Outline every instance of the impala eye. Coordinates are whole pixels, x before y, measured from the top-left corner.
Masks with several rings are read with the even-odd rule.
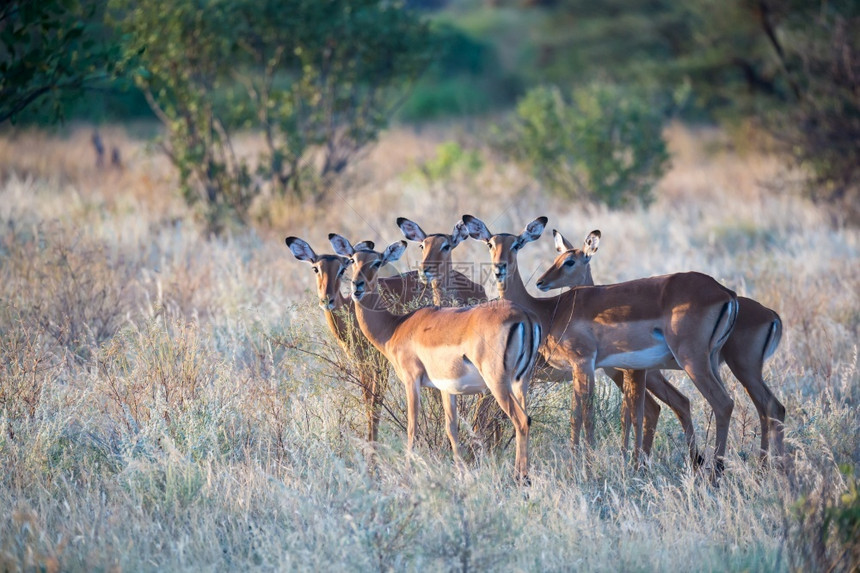
[[[320,271],[319,270],[317,267],[312,267],[314,273],[319,274]]]
[[[446,252],[450,251],[450,247],[449,245],[445,245],[441,250],[442,252]]]
[[[574,266],[576,261],[572,259],[569,259],[565,261],[564,266],[568,267],[572,267]]]
[[[492,250],[493,246],[491,242],[487,241],[486,244],[488,248],[488,249]]]
[[[345,270],[342,266],[337,274],[337,277],[340,277],[344,272]]]
[[[371,267],[374,268],[378,268],[382,265],[382,261],[380,260],[378,260],[374,262]]]
[[[423,249],[425,248],[423,243],[419,244],[419,246],[420,251],[421,250],[425,250]]]
[[[516,252],[516,251],[520,250],[521,246],[522,245],[518,243],[514,243],[511,248],[512,250],[512,251]]]

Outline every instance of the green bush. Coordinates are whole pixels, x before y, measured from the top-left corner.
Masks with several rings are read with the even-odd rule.
[[[541,87],[530,90],[518,104],[514,115],[508,124],[497,130],[496,145],[505,155],[530,169],[535,177],[551,192],[570,198],[595,200],[616,209],[638,201],[647,206],[652,200],[652,188],[666,170],[669,158],[662,132],[663,116],[645,97],[633,91],[616,86],[593,84],[573,91],[567,98],[558,87]]]
[[[111,0],[111,15],[124,35],[126,54],[139,58],[135,79],[167,131],[162,147],[178,171],[186,201],[200,205],[212,230],[218,231],[229,218],[247,219],[252,204],[258,196],[303,196],[319,194],[375,138],[401,100],[403,88],[420,74],[428,64],[429,29],[415,14],[383,0],[336,0],[322,3],[315,0],[142,0]],[[239,128],[262,132],[265,149],[254,154],[240,152],[233,144]]]
[[[102,3],[91,0],[41,0],[37,2],[21,0],[11,0],[0,3],[0,124],[17,118],[28,107],[31,114],[51,120],[62,119],[65,108],[70,100],[80,97],[86,90],[107,87],[123,65],[118,48],[102,21],[104,7]]]
[[[449,179],[456,175],[464,174],[473,175],[482,168],[482,159],[480,153],[475,150],[464,149],[460,144],[454,141],[449,141],[438,145],[435,150],[435,155],[420,164],[419,169],[421,173],[430,183]]]

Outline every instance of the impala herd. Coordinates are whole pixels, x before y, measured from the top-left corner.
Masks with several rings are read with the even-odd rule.
[[[622,444],[626,452],[632,428],[636,463],[651,452],[661,400],[676,414],[685,433],[693,466],[701,465],[688,399],[661,374],[662,369],[684,370],[713,410],[716,429],[712,477],[722,474],[733,402],[718,373],[724,361],[747,391],[760,417],[762,459],[766,458],[772,442],[776,455],[782,456],[785,409],[763,381],[762,367],[780,343],[782,325],[778,314],[751,299],[738,296],[705,274],[689,272],[647,278],[595,287],[589,262],[598,250],[601,233],[593,230],[579,250],[554,229],[556,259],[535,284],[540,291],[568,288],[556,296],[536,297],[528,292],[517,265],[518,251],[541,236],[548,219],[536,218],[520,234],[492,233],[481,220],[465,214],[450,233],[426,234],[418,224],[401,216],[396,222],[406,239],[417,243],[423,255],[417,270],[389,278],[378,277],[381,267],[399,259],[408,247],[405,241],[394,242],[380,253],[369,240],[354,244],[339,234],[328,235],[335,254],[317,255],[305,240],[289,236],[285,242],[297,260],[309,263],[316,275],[318,300],[331,331],[345,352],[356,358],[367,412],[369,442],[377,441],[382,390],[392,367],[406,388],[408,449],[415,443],[421,386],[436,388],[441,394],[448,436],[456,463],[461,464],[456,395],[490,392],[514,426],[516,441],[515,478],[521,483],[528,483],[528,436],[527,394],[531,380],[572,381],[571,442],[576,447],[583,432],[589,445],[595,444],[593,407],[595,369],[601,368],[622,390]],[[500,298],[489,302],[483,287],[452,268],[452,250],[469,237],[486,243]],[[351,297],[342,296],[340,284],[351,266]],[[362,335],[353,334],[350,325],[356,325]]]

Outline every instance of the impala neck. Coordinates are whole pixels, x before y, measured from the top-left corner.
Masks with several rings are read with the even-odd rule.
[[[442,285],[441,281],[432,281],[431,284],[431,288],[433,299],[433,304],[437,306],[443,306],[445,297],[446,291]]]
[[[385,303],[383,298],[376,289],[364,295],[360,301],[354,303],[357,322],[362,332],[375,347],[384,354],[384,348],[393,333],[400,316],[392,313],[384,307]]]
[[[595,284],[591,272],[591,268],[589,264],[586,270],[586,274],[584,279],[581,285],[572,285],[575,286],[594,286]]]
[[[569,295],[565,293],[543,298],[534,297],[527,291],[517,267],[517,271],[509,275],[506,281],[496,283],[501,298],[519,305],[537,315],[543,327],[542,340],[550,333],[556,316],[561,305],[566,304],[565,300]]]
[[[516,271],[508,275],[507,279],[502,282],[497,282],[497,287],[499,292],[500,298],[514,302],[535,300],[527,290],[522,280],[519,270],[517,265]]]
[[[333,309],[323,311],[328,327],[337,340],[343,345],[348,344],[349,338],[347,332],[348,324],[347,315],[354,315],[354,304],[350,297],[344,296],[339,291],[335,299],[335,305]]]

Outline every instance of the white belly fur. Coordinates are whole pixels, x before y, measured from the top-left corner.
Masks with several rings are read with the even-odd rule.
[[[427,376],[425,385],[448,393],[457,395],[462,394],[476,394],[481,393],[488,388],[486,384],[478,371],[473,365],[469,364],[464,375],[458,378],[438,378],[432,379]]]
[[[670,367],[675,364],[673,356],[668,346],[662,344],[636,351],[615,354],[601,357],[596,367],[612,367],[624,369],[650,369],[664,367]]]

